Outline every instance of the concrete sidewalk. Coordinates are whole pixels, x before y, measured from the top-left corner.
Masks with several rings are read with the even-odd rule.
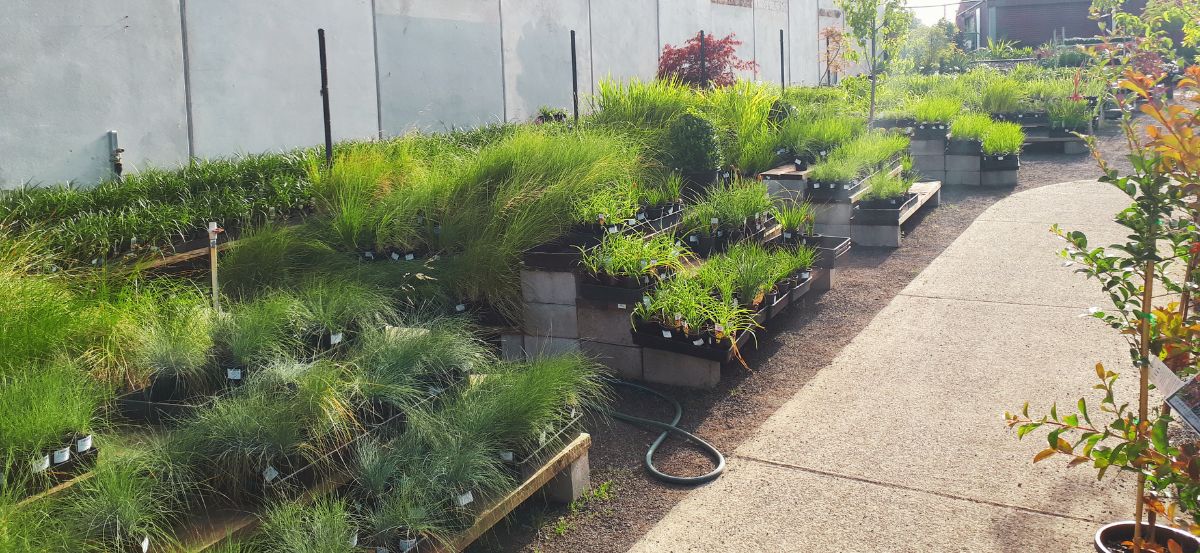
[[[1047,231],[1052,223],[1086,232],[1095,243],[1107,245],[1123,236],[1111,217],[1130,201],[1107,185],[1088,181],[1058,184],[1014,194],[991,207],[901,293],[824,369],[730,456],[728,473],[716,482],[691,493],[631,549],[637,552],[689,551],[986,552],[1091,552],[1091,536],[1102,523],[1131,517],[1133,489],[1125,475],[1111,474],[1098,484],[1090,467],[1068,469],[1060,458],[1031,464],[1032,456],[1045,446],[1044,433],[1019,441],[1004,425],[1002,414],[1028,401],[1040,413],[1054,401],[1067,406],[1092,393],[1095,361],[1121,368],[1129,366],[1125,343],[1114,332],[1084,314],[1089,307],[1109,305],[1095,284],[1072,272],[1057,255],[1063,244]]]

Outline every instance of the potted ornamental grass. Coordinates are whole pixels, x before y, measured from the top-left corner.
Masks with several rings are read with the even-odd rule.
[[[658,282],[671,276],[676,271],[682,267],[684,251],[675,241],[674,236],[662,235],[647,239],[638,236],[620,235],[609,235],[597,246],[582,250],[581,265],[585,272],[579,286],[579,296],[596,301],[633,304],[641,300],[642,296]]]
[[[855,205],[853,220],[854,224],[872,224],[899,225],[903,215],[915,205],[917,195],[909,192],[913,182],[909,178],[893,174],[877,173],[867,180],[867,191]]]
[[[759,237],[773,225],[771,214],[773,207],[765,182],[738,179],[729,183],[710,189],[703,200],[686,209],[679,226],[684,244],[695,254],[703,256],[726,249],[730,244],[748,237]]]
[[[230,385],[239,385],[249,371],[259,368],[277,358],[297,354],[302,348],[302,344],[294,332],[301,324],[303,306],[294,294],[278,291],[268,293],[254,300],[232,305],[228,311],[218,315],[214,331],[218,362],[224,368],[226,381]]]
[[[574,246],[594,244],[606,235],[621,233],[637,225],[640,208],[638,195],[632,183],[620,183],[604,187],[576,199],[573,205],[573,227],[567,242]]]
[[[650,232],[660,231],[668,227],[679,219],[682,208],[683,179],[678,173],[672,172],[659,182],[648,182],[636,187],[636,192],[639,204],[639,209],[635,217],[639,223],[648,225]]]
[[[913,103],[911,107],[913,115],[917,122],[913,130],[913,140],[944,140],[950,123],[953,119],[962,109],[962,103],[959,99],[951,97],[939,97],[935,96],[922,99]]]
[[[994,123],[989,115],[976,113],[964,113],[954,118],[951,123],[945,151],[947,155],[980,156],[982,152],[982,140]]]
[[[1024,132],[1018,123],[998,122],[991,125],[983,136],[982,145],[983,156],[980,163],[981,171],[1014,171],[1020,168],[1019,154],[1024,144],[1025,138]]]
[[[1050,136],[1056,138],[1069,138],[1089,133],[1089,128],[1092,118],[1093,110],[1084,99],[1068,98],[1061,98],[1047,103],[1047,110],[1051,128]]]
[[[1129,232],[1123,242],[1100,248],[1083,232],[1053,228],[1067,243],[1064,255],[1082,267],[1077,271],[1099,283],[1111,299],[1111,307],[1095,310],[1092,315],[1127,339],[1138,394],[1135,403],[1124,398],[1118,370],[1096,363],[1096,399],[1081,398],[1070,411],[1052,406],[1045,414],[1032,413],[1029,405],[1005,415],[1008,426],[1021,438],[1044,431],[1049,445],[1034,456],[1034,463],[1062,457],[1068,466],[1092,466],[1100,478],[1120,472],[1136,478],[1137,495],[1130,509],[1133,519],[1102,526],[1094,537],[1097,552],[1194,552],[1200,549],[1200,502],[1200,441],[1196,432],[1200,403],[1196,401],[1198,362],[1194,353],[1200,346],[1194,293],[1200,249],[1194,229],[1200,213],[1193,199],[1200,185],[1200,146],[1193,140],[1177,140],[1195,132],[1196,111],[1185,104],[1168,104],[1150,95],[1156,79],[1127,69],[1120,86],[1147,101],[1141,110],[1151,118],[1150,132],[1143,134],[1127,122],[1122,126],[1134,151],[1130,157],[1132,172],[1125,176],[1102,161],[1105,181],[1130,197],[1131,204],[1114,219]],[[1200,67],[1191,67],[1180,85],[1190,92],[1200,88]],[[1149,392],[1152,384],[1167,397],[1163,404],[1152,404]]]

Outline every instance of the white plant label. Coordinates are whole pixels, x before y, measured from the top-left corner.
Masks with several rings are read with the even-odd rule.
[[[618,303],[617,306],[618,309],[623,309],[621,310],[627,309],[627,305],[623,303]]]
[[[794,235],[790,232],[784,232],[783,234],[784,238],[789,239],[791,239],[793,236]]]
[[[400,257],[398,253],[393,252],[390,257],[395,261],[400,259]]]
[[[279,477],[279,471],[275,467],[268,465],[268,467],[262,471],[262,475],[265,481],[269,483],[273,481]]]
[[[49,455],[45,455],[41,457],[34,460],[32,464],[32,471],[36,473],[45,472],[50,466],[51,461]]]
[[[431,386],[428,389],[428,393],[432,396],[437,396],[444,392],[443,388]]]
[[[699,241],[699,239],[697,236],[693,235],[692,235],[688,237],[689,241],[694,243]]]
[[[462,312],[466,310],[466,308],[465,304],[459,304],[455,306],[456,313],[457,312]]]
[[[715,225],[719,224],[719,219],[717,218],[711,218],[710,223],[710,224]]]
[[[1150,358],[1150,379],[1165,398],[1174,394],[1181,388],[1186,383],[1181,379],[1157,357]]]
[[[672,338],[673,334],[672,331],[668,330],[662,330],[661,332],[663,337],[666,338]]]
[[[359,541],[359,537],[357,533],[355,533],[349,538],[348,543],[350,547],[357,547]]]
[[[627,219],[626,222],[627,225],[631,226],[636,224],[637,222],[637,220],[633,219]]]
[[[459,507],[464,507],[474,502],[474,497],[472,491],[468,491],[455,497],[455,501]]]
[[[242,369],[227,369],[227,380],[238,381],[242,380],[243,374]]]
[[[704,344],[704,340],[701,338],[699,338],[692,341],[693,345],[697,346],[701,346]]]
[[[144,536],[140,544],[141,551],[144,553],[148,552],[150,544],[150,540],[149,536]]]
[[[723,332],[725,327],[721,324],[715,324],[714,328],[716,332]]]
[[[89,435],[78,439],[75,444],[75,451],[78,453],[83,453],[90,450],[93,445],[93,436],[89,434]]]
[[[801,277],[802,279],[806,279],[810,278],[811,274],[811,273],[806,271],[801,273]]]
[[[415,254],[410,253],[405,255],[405,260],[407,261],[411,261],[415,259]]]
[[[613,234],[617,233],[618,229],[619,228],[615,225],[608,227],[607,231],[609,234]]]
[[[70,458],[70,447],[63,447],[53,452],[52,461],[53,464],[61,464],[67,462]]]
[[[647,219],[645,213],[638,213],[636,217],[639,221]]]
[[[404,539],[398,541],[403,553],[407,553],[415,548],[418,542],[418,539]],[[381,553],[388,553],[385,549],[385,551]]]
[[[504,462],[511,463],[514,459],[514,452],[510,451],[501,451],[499,455],[500,459]]]
[[[330,345],[336,345],[342,342],[344,337],[343,333],[339,332],[331,335],[330,340]]]
[[[821,187],[820,183],[816,182],[813,183],[813,188],[816,189],[820,189]]]
[[[375,259],[374,253],[372,252],[364,252],[363,254],[364,258],[371,260]]]
[[[651,303],[651,298],[648,296],[643,296],[643,297],[642,301],[645,306],[649,307]]]
[[[1166,401],[1175,411],[1187,426],[1200,435],[1200,381],[1193,378],[1182,384],[1175,392],[1168,396]]]

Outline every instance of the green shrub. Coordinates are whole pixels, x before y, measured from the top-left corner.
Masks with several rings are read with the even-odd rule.
[[[675,119],[670,125],[668,132],[665,161],[669,167],[686,174],[714,172],[721,166],[721,156],[718,144],[715,126],[706,117],[692,113],[686,113]]]

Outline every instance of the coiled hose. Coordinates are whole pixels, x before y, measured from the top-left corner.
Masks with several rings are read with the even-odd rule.
[[[676,410],[671,423],[637,417],[606,408],[602,411],[612,418],[634,424],[664,430],[646,451],[645,464],[652,476],[664,482],[681,485],[698,485],[713,481],[723,473],[726,462],[722,453],[706,441],[676,426],[682,418],[682,407],[678,401],[656,390],[637,384],[620,380],[610,380],[611,384],[625,387],[656,396],[672,404]],[[697,476],[681,476],[666,474],[657,468],[653,459],[659,447],[671,433],[676,433],[700,447],[715,463],[715,469],[706,474]]]

